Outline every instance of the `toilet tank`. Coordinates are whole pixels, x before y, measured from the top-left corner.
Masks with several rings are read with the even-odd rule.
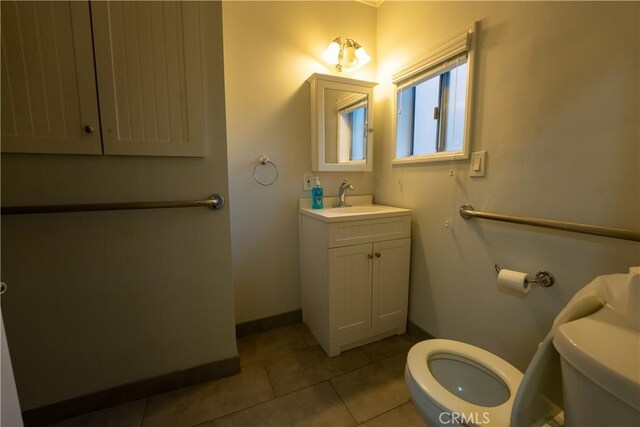
[[[559,327],[554,338],[553,342],[561,357],[565,426],[569,427],[574,426],[584,427],[591,426],[640,426],[640,332],[629,324],[626,318],[606,305],[597,312],[587,317],[567,323]]]

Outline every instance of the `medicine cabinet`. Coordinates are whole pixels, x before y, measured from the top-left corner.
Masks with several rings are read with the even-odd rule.
[[[312,171],[372,171],[373,135],[373,88],[377,83],[315,73],[307,81],[310,86],[311,120]]]

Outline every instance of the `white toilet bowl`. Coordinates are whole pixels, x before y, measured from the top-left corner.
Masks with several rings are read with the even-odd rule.
[[[510,425],[511,412],[516,394],[524,375],[510,364],[492,353],[471,345],[456,341],[441,339],[431,339],[416,344],[408,353],[405,374],[406,383],[413,401],[429,427],[458,425],[477,426],[497,426],[502,427]]]
[[[557,316],[550,331],[540,344],[524,374],[496,355],[471,345],[449,340],[436,339],[419,342],[409,351],[405,372],[405,379],[412,399],[429,427],[458,425],[473,426],[525,427],[546,425],[574,427],[614,425],[619,426],[640,426],[640,372],[637,367],[640,356],[640,275],[634,266],[629,273],[599,276],[577,293]]]

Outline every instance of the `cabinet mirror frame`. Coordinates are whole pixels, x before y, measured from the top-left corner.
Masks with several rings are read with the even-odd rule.
[[[306,79],[310,86],[311,116],[311,143],[312,171],[372,171],[373,159],[373,89],[377,83],[317,73]],[[342,91],[354,95],[364,95],[366,99],[366,125],[365,130],[366,134],[365,155],[364,160],[330,163],[326,162],[327,143],[339,143],[325,140],[325,94],[326,90]]]

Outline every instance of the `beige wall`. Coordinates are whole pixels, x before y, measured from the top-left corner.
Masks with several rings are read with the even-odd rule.
[[[336,73],[323,64],[320,55],[332,39],[341,35],[353,38],[372,53],[376,51],[376,9],[358,2],[223,2],[226,104],[232,226],[233,270],[236,298],[236,322],[242,322],[300,309],[297,198],[309,196],[309,192],[302,192],[302,173],[310,170],[310,105],[307,79],[313,72]],[[341,179],[348,178],[357,190],[353,194],[371,194],[373,190],[373,173],[319,173],[326,195],[336,195]],[[278,181],[270,187],[262,187],[253,180],[252,170],[261,154],[268,154],[278,167],[280,174]],[[350,77],[375,80],[376,59]]]
[[[231,268],[229,208],[218,211],[186,209],[35,215],[2,218],[2,280],[9,284],[9,290],[2,298],[2,308],[22,409],[28,409],[134,381],[236,356]],[[180,158],[37,155],[2,155],[2,204],[7,205],[199,199],[215,192],[226,194],[228,189],[222,56],[221,7],[218,2],[201,3],[204,36],[203,85],[205,92],[206,154],[204,158]]]
[[[483,221],[464,222],[456,212],[461,204],[469,201],[476,209],[640,230],[639,85],[639,3],[528,3],[384,2],[378,10],[378,88],[377,92],[374,196],[376,201],[414,209],[410,306],[410,320],[434,335],[479,345],[524,368],[559,310],[579,288],[599,274],[625,272],[628,266],[640,263],[640,246],[634,243]],[[474,20],[481,20],[473,129],[473,150],[488,150],[488,170],[486,178],[469,178],[469,161],[463,161],[392,167],[392,130],[390,124],[391,73],[419,58],[432,46],[470,25]],[[546,269],[556,274],[557,284],[551,289],[534,288],[525,299],[497,291],[494,262],[506,268],[529,272]],[[456,177],[447,176],[451,168]]]

